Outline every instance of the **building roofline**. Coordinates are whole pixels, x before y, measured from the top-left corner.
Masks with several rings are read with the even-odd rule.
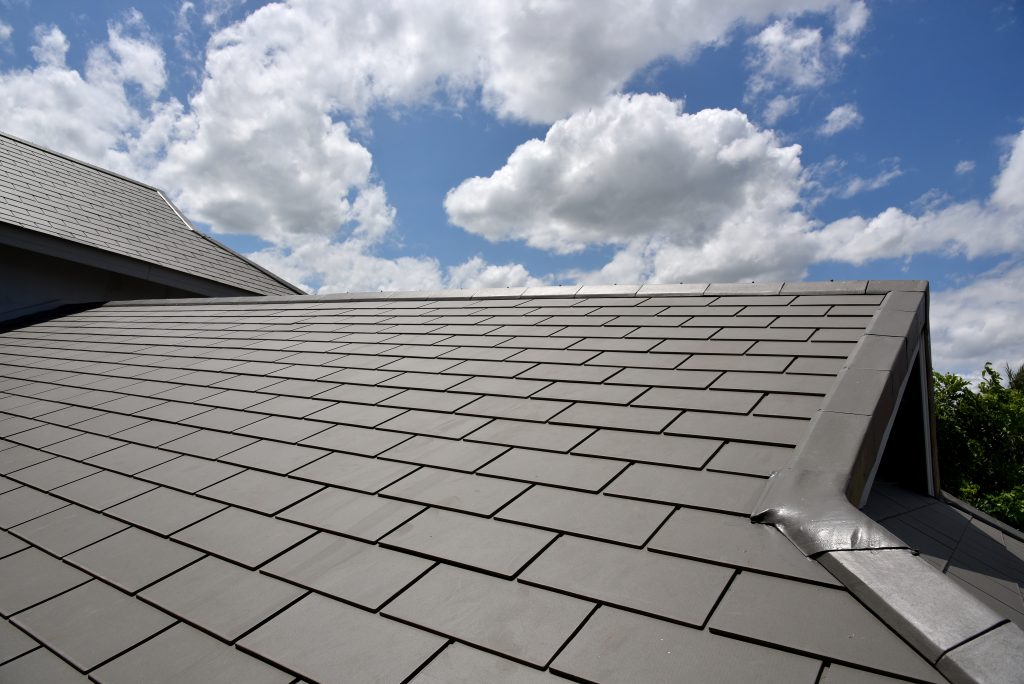
[[[279,296],[262,296],[258,303],[356,302],[365,301],[504,299],[521,298],[583,298],[607,296],[758,296],[787,295],[885,294],[894,290],[913,292],[926,290],[928,282],[913,280],[898,281],[863,280],[859,281],[844,281],[749,283],[717,284],[703,283],[582,286],[578,285],[413,291],[335,293],[319,295]],[[254,303],[251,297],[221,297],[203,299],[202,305],[229,305]],[[172,305],[179,303],[172,300],[137,300],[130,302],[110,302],[110,306],[143,304],[148,305]]]
[[[18,137],[0,130],[0,136],[65,160],[132,184],[156,193],[180,220],[185,228],[203,238],[222,250],[241,260],[265,275],[298,294],[304,294],[301,289],[277,275],[259,265],[196,228],[174,204],[161,189],[138,180],[68,155],[62,153],[47,147]],[[249,291],[236,286],[229,286],[233,289]],[[158,268],[167,268],[153,264]],[[176,269],[166,269],[172,271]],[[259,294],[254,292],[254,296]]]
[[[928,334],[928,289],[910,281],[890,281],[883,305],[858,342],[789,465],[770,478],[751,520],[777,526],[804,554],[819,561],[863,603],[954,683],[1007,681],[1006,673],[1024,671],[1024,631],[998,614],[916,554],[905,543],[858,509],[869,491],[904,390],[916,364],[930,376]],[[930,484],[934,494],[939,494],[934,444],[933,409],[928,414]]]

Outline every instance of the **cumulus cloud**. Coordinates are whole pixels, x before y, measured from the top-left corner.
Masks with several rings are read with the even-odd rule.
[[[785,146],[769,131],[759,130],[740,111],[708,109],[692,114],[683,112],[681,104],[662,95],[626,95],[609,98],[601,107],[585,110],[553,124],[544,140],[531,140],[516,148],[504,166],[489,177],[470,178],[449,192],[444,205],[452,223],[493,241],[516,239],[541,249],[570,254],[593,245],[617,245],[626,247],[599,273],[575,275],[604,282],[665,281],[702,274],[779,273],[807,260],[799,245],[769,255],[763,248],[807,229],[808,221],[797,209],[802,179],[799,146]]]
[[[770,126],[774,125],[782,118],[796,111],[800,100],[799,96],[785,96],[779,95],[768,101],[764,107],[763,112],[763,118],[765,123]]]
[[[0,44],[6,44],[10,39],[13,33],[13,29],[10,25],[6,23],[0,18]]]
[[[955,166],[955,173],[958,175],[965,175],[973,172],[976,166],[975,162],[971,160],[960,160]]]
[[[991,361],[999,367],[1007,362],[1016,367],[1024,362],[1024,351],[1021,347],[1021,341],[1024,337],[1024,299],[1020,295],[1024,287],[1024,264],[1018,260],[1008,262],[993,270],[975,278],[960,288],[933,292],[930,315],[932,336],[933,364],[937,370],[957,372],[966,375],[977,375],[985,362]]]
[[[819,134],[823,136],[831,136],[848,129],[856,127],[862,124],[863,118],[854,104],[846,104],[835,107],[826,117],[825,120],[818,130]]]

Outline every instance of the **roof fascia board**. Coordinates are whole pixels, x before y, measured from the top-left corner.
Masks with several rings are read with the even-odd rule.
[[[297,294],[306,294],[302,289],[287,281],[225,245],[219,241],[196,228],[161,189],[154,189],[159,196],[168,206],[189,230],[216,246],[248,264],[268,277],[274,280]]]
[[[266,296],[261,298],[260,303],[345,302],[415,300],[460,300],[526,298],[585,298],[605,296],[722,296],[739,295],[748,296],[788,294],[805,295],[864,294],[870,281],[843,281],[848,292],[837,289],[834,281],[814,282],[797,281],[792,283],[772,283],[764,286],[750,283],[715,285],[704,283],[626,285],[618,286],[541,286],[522,288],[494,288],[399,292],[362,292],[291,296]],[[247,304],[252,303],[252,298],[223,297],[207,299],[196,303],[216,305]],[[174,300],[138,300],[131,303],[156,306],[174,304]],[[791,292],[781,292],[787,287],[799,288]],[[109,306],[126,305],[111,302]]]
[[[0,244],[63,259],[99,269],[109,271],[214,298],[256,294],[227,285],[215,282],[115,253],[49,235],[0,221]],[[167,299],[161,301],[173,303],[181,300]]]
[[[884,441],[916,362],[930,375],[930,353],[928,342],[928,286],[922,281],[869,281],[865,292],[879,294],[887,287],[883,304],[848,360],[789,466],[771,477],[751,520],[777,526],[805,555],[814,557],[864,604],[955,683],[1005,681],[1005,658],[1015,652],[1024,652],[1024,633],[910,550],[904,542],[864,514],[855,504],[865,497],[885,445]],[[934,433],[926,442],[933,480],[937,484]],[[929,395],[927,431],[932,432],[934,410]]]

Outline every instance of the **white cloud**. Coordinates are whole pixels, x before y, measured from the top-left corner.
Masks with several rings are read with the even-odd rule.
[[[770,126],[775,125],[782,118],[796,111],[800,100],[799,96],[787,96],[778,95],[769,100],[764,107],[763,116],[765,123]]]
[[[959,175],[965,175],[973,172],[976,166],[975,162],[971,160],[960,160],[955,167],[955,173]]]
[[[797,243],[782,251],[773,248],[791,237],[801,238],[810,223],[797,209],[802,180],[799,146],[783,146],[770,131],[759,130],[737,110],[705,110],[692,114],[681,112],[681,105],[660,94],[610,97],[602,107],[585,110],[553,124],[544,140],[529,140],[514,151],[505,166],[486,178],[471,178],[449,192],[445,205],[452,223],[493,241],[519,239],[534,247],[566,254],[593,245],[618,245],[624,247],[607,266],[595,273],[574,273],[569,276],[600,282],[674,281],[714,274],[718,279],[754,273],[761,275],[800,272],[809,259],[810,245]]]
[[[966,375],[977,375],[985,362],[990,361],[1000,368],[1006,362],[1015,367],[1024,362],[1024,349],[1020,346],[1024,336],[1024,299],[1019,295],[1024,289],[1024,263],[1011,261],[990,272],[980,275],[961,288],[933,292],[930,315],[934,364],[935,370],[956,372]]]
[[[996,179],[992,202],[1002,208],[1014,210],[1024,210],[1024,131],[1008,142],[1008,150],[1002,160],[1003,167],[1000,174]]]
[[[792,20],[784,19],[772,23],[749,41],[756,51],[749,63],[753,71],[750,82],[750,89],[755,94],[779,87],[806,89],[819,86],[825,82],[826,66],[822,56],[823,35],[820,28],[796,27]]]
[[[898,158],[884,161],[882,170],[874,176],[866,178],[858,176],[852,177],[838,195],[843,198],[849,198],[861,193],[880,189],[888,185],[897,178],[903,175]]]
[[[838,106],[833,109],[826,117],[825,121],[818,130],[819,134],[825,136],[831,136],[848,129],[861,125],[863,121],[863,117],[859,112],[856,106],[852,103]]]
[[[13,33],[13,29],[10,25],[6,23],[0,18],[0,44],[4,44],[9,41]]]
[[[832,50],[842,58],[852,52],[854,43],[866,27],[870,14],[866,4],[863,0],[857,0],[838,6],[835,13],[835,28],[831,43]]]

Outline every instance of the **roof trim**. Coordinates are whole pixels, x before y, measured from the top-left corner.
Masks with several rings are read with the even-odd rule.
[[[88,266],[191,292],[203,296],[222,297],[226,295],[234,297],[236,293],[249,291],[237,287],[159,265],[110,251],[0,221],[0,245],[17,248],[79,263]],[[182,299],[169,299],[160,301],[180,304]]]
[[[777,526],[805,555],[814,557],[863,603],[955,683],[1004,681],[1006,656],[1013,652],[1024,653],[1024,631],[1003,618],[918,556],[903,542],[857,508],[868,492],[891,425],[915,363],[930,375],[928,335],[928,286],[918,281],[871,281],[867,291],[887,289],[885,301],[848,360],[790,464],[770,478],[751,520]],[[932,482],[937,485],[934,444],[931,440]]]
[[[390,301],[405,300],[453,300],[531,298],[576,298],[610,296],[766,296],[783,294],[802,295],[867,294],[885,294],[894,288],[888,284],[899,283],[901,289],[908,291],[925,291],[926,281],[865,281],[838,281],[767,283],[739,283],[719,285],[700,283],[587,286],[576,285],[442,290],[430,291],[363,292],[292,296],[265,296],[260,299],[262,303]],[[199,303],[205,305],[227,305],[252,303],[250,298],[222,297],[206,299]],[[172,305],[177,302],[165,300],[136,300],[131,303],[156,306]],[[111,307],[128,303],[111,303]]]

